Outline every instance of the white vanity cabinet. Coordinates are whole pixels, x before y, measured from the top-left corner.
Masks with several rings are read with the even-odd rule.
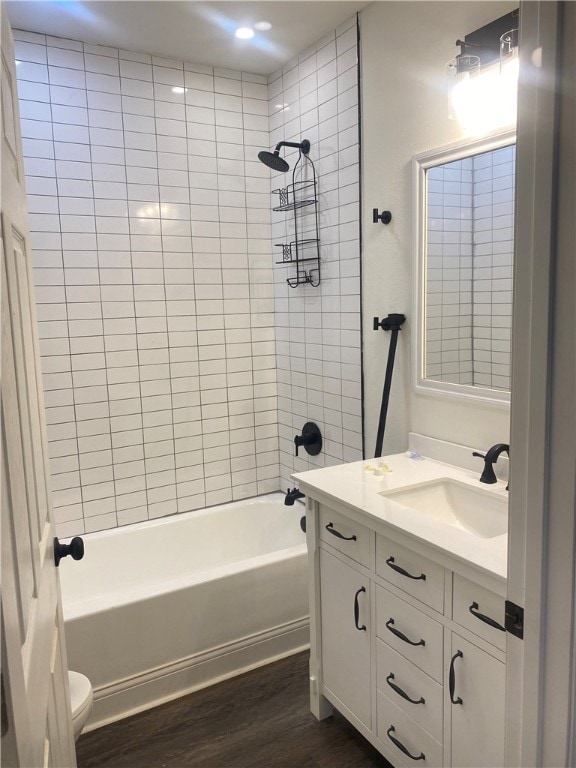
[[[348,515],[341,504],[337,510],[313,499],[313,490],[307,489],[307,532],[311,573],[311,650],[310,673],[311,708],[318,718],[327,717],[335,706],[395,766],[502,767],[504,760],[504,691],[505,680],[504,583],[459,562],[379,522],[364,518],[355,510]]]

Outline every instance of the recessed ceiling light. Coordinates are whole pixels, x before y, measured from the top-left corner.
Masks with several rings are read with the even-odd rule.
[[[254,32],[251,28],[245,27],[241,27],[236,30],[235,34],[237,38],[244,39],[250,39],[254,36]]]
[[[272,26],[269,22],[265,21],[257,22],[254,26],[256,30],[261,31],[269,31],[272,27]]]
[[[183,87],[175,86],[176,87],[172,87],[172,92],[178,94],[182,94],[188,91],[188,89]]]

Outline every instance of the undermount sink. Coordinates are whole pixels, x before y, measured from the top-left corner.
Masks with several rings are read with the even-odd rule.
[[[416,511],[453,527],[460,528],[483,538],[491,538],[507,533],[508,525],[508,499],[481,488],[477,488],[455,480],[444,478],[381,493],[381,495]]]

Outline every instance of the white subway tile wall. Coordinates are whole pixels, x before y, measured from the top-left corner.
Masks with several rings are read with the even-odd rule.
[[[506,390],[510,388],[513,248],[514,244],[514,185],[515,147],[511,146],[430,169],[428,173],[427,275],[426,303],[426,377],[436,380]]]
[[[279,466],[273,284],[270,238],[269,172],[257,159],[257,150],[268,144],[267,88],[266,77],[215,69],[19,31],[15,35],[23,136],[56,518],[59,536],[113,527],[279,489]]]
[[[510,146],[474,157],[474,187],[473,191],[474,241],[473,280],[474,324],[473,336],[474,381],[476,385],[509,391],[511,384],[511,338],[514,237],[515,151],[515,146]]]
[[[427,174],[428,206],[426,306],[426,378],[460,384],[473,384],[472,340],[473,310],[472,300],[473,226],[472,209],[473,173],[472,160],[467,158],[430,169]]]
[[[359,127],[357,26],[354,18],[269,77],[270,147],[283,140],[299,142],[307,138],[311,143],[310,157],[314,161],[319,178],[319,226],[322,283],[316,288],[306,284],[291,289],[285,281],[294,275],[294,266],[276,265],[274,273],[278,375],[278,407],[281,477],[284,488],[291,486],[291,472],[362,459],[359,173]],[[317,422],[323,436],[322,453],[310,457],[303,448],[295,458],[294,438],[307,421]],[[292,214],[279,212],[272,215],[272,241],[279,244],[293,238]],[[286,174],[272,173],[272,189],[284,187],[292,181],[292,170],[298,158],[298,150],[281,150],[292,167]],[[312,231],[309,220],[302,231]]]
[[[308,419],[319,421],[326,440],[318,464],[361,458],[358,166],[356,23],[354,19],[274,78],[174,61],[15,30],[18,80],[56,520],[60,537],[109,528],[277,490],[293,469],[308,466],[307,461],[292,462],[293,435]],[[302,131],[310,138],[321,177],[322,287],[288,292],[283,269],[272,271],[271,172],[256,159],[259,150]],[[268,104],[279,84],[288,91],[295,120],[269,124]]]

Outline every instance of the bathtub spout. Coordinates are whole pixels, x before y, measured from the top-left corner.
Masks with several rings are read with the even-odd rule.
[[[303,498],[306,496],[296,488],[291,489],[287,489],[287,492],[285,496],[284,504],[288,506],[293,506],[296,499]]]

